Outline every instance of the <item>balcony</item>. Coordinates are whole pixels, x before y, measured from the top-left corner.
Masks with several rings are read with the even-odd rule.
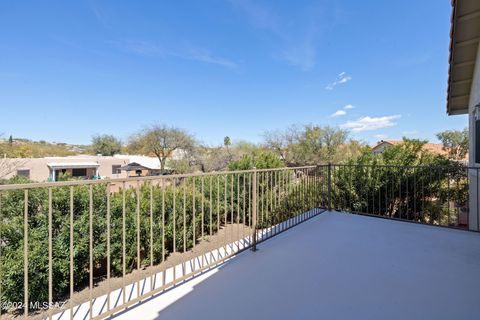
[[[403,318],[477,318],[480,310],[474,300],[480,292],[477,274],[480,269],[480,234],[461,229],[474,229],[478,223],[478,212],[469,212],[468,205],[477,197],[468,190],[477,184],[477,169],[453,165],[429,167],[338,165],[304,167],[88,181],[74,181],[0,186],[1,241],[1,288],[2,317],[26,317],[34,319],[101,319],[109,317],[153,319],[158,318],[187,319],[196,314],[208,314],[208,318],[223,318],[227,312],[230,318],[316,318],[319,314],[326,318]]]
[[[480,236],[474,233],[336,212],[324,212],[310,220],[258,246],[259,251],[242,253],[222,266],[209,272],[118,316],[118,319],[131,319],[132,313],[139,319],[170,319],[174,320],[198,318],[221,319],[259,319],[477,319],[480,311],[478,300],[480,293]]]

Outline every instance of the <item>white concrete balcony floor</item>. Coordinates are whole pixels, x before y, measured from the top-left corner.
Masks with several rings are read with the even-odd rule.
[[[116,319],[329,319],[480,319],[480,234],[469,232],[336,212],[325,212],[320,215],[260,244],[257,252],[245,251],[218,268],[205,273],[177,287],[125,311],[115,316]]]

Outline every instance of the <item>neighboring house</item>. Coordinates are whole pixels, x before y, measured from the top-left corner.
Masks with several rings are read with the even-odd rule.
[[[452,0],[453,10],[451,20],[449,70],[447,101],[447,114],[451,115],[468,114],[469,120],[469,165],[472,167],[480,167],[480,52],[479,48],[480,32],[480,0]],[[469,187],[470,193],[470,202],[469,225],[471,229],[478,231],[480,223],[477,221],[478,199],[477,183],[471,183]],[[470,181],[478,181],[479,177],[477,177],[479,171],[476,169],[469,169]]]
[[[386,148],[390,146],[399,145],[404,143],[403,140],[380,140],[377,144],[377,145],[372,148],[372,153],[375,155],[383,154]],[[448,151],[444,149],[443,145],[441,144],[428,143],[424,144],[422,150],[427,151],[440,155],[448,156]]]
[[[115,155],[114,157],[119,159],[123,159],[129,162],[127,164],[119,168],[121,171],[125,171],[128,177],[139,176],[145,176],[160,175],[160,160],[156,157],[152,157],[133,155],[135,156],[125,155]]]
[[[67,174],[73,177],[83,179],[125,178],[132,176],[139,176],[138,172],[121,171],[121,167],[134,163],[144,166],[145,170],[140,173],[141,176],[150,175],[160,168],[158,159],[154,157],[122,155],[110,156],[94,156],[82,155],[80,156],[56,157],[34,158],[9,158],[1,160],[5,163],[11,164],[13,170],[0,177],[0,179],[7,179],[16,176],[23,176],[33,181],[39,182],[52,181],[57,181],[62,174]]]

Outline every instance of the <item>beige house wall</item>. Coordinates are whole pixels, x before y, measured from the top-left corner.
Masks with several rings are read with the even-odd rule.
[[[112,165],[118,165],[122,166],[128,164],[129,160],[127,159],[121,159],[113,157],[95,156],[75,156],[71,157],[57,157],[35,158],[2,159],[0,162],[5,168],[10,167],[15,170],[6,173],[1,171],[2,175],[0,179],[7,179],[17,175],[17,171],[26,169],[30,170],[30,180],[38,182],[48,181],[51,174],[51,171],[47,163],[68,163],[91,162],[95,162],[99,164],[99,173],[102,178],[126,178],[127,174],[123,171],[119,174],[112,174]]]
[[[475,106],[480,105],[480,47],[477,51],[476,61],[470,94],[469,109],[469,151],[470,149],[469,158],[469,165],[473,167],[480,167],[480,163],[475,163],[475,145],[480,142],[475,140]],[[477,175],[478,171],[476,170],[469,170],[470,185],[469,192],[470,190],[469,219],[469,223],[470,229],[479,231],[479,223],[478,218],[479,212],[478,201],[480,198],[480,190],[477,190],[477,179],[480,179]]]

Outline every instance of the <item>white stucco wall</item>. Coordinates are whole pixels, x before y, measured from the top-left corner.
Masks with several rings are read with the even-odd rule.
[[[115,157],[97,156],[73,156],[69,157],[53,157],[37,158],[1,159],[0,165],[7,165],[13,169],[7,171],[9,172],[0,171],[1,174],[0,179],[7,179],[17,174],[17,170],[26,169],[30,170],[30,180],[38,182],[44,182],[48,180],[51,174],[50,168],[48,167],[48,163],[53,163],[57,162],[66,163],[91,162],[95,162],[99,164],[99,173],[101,177],[110,178],[126,178],[127,174],[123,171],[119,174],[112,174],[112,165],[125,165],[129,163],[129,159],[120,159]]]
[[[480,104],[480,47],[477,51],[477,55],[470,95],[469,108],[469,134],[470,138],[469,153],[469,162],[470,166],[480,167],[480,164],[475,164],[475,147],[476,143],[480,143],[480,141],[475,141],[475,127],[474,110],[476,105]],[[480,199],[479,191],[476,184],[480,185],[480,181],[477,183],[477,179],[480,179],[477,175],[477,170],[470,170],[469,176],[470,178],[470,204],[469,225],[471,230],[479,230],[479,221],[478,221],[480,210],[477,199]]]

